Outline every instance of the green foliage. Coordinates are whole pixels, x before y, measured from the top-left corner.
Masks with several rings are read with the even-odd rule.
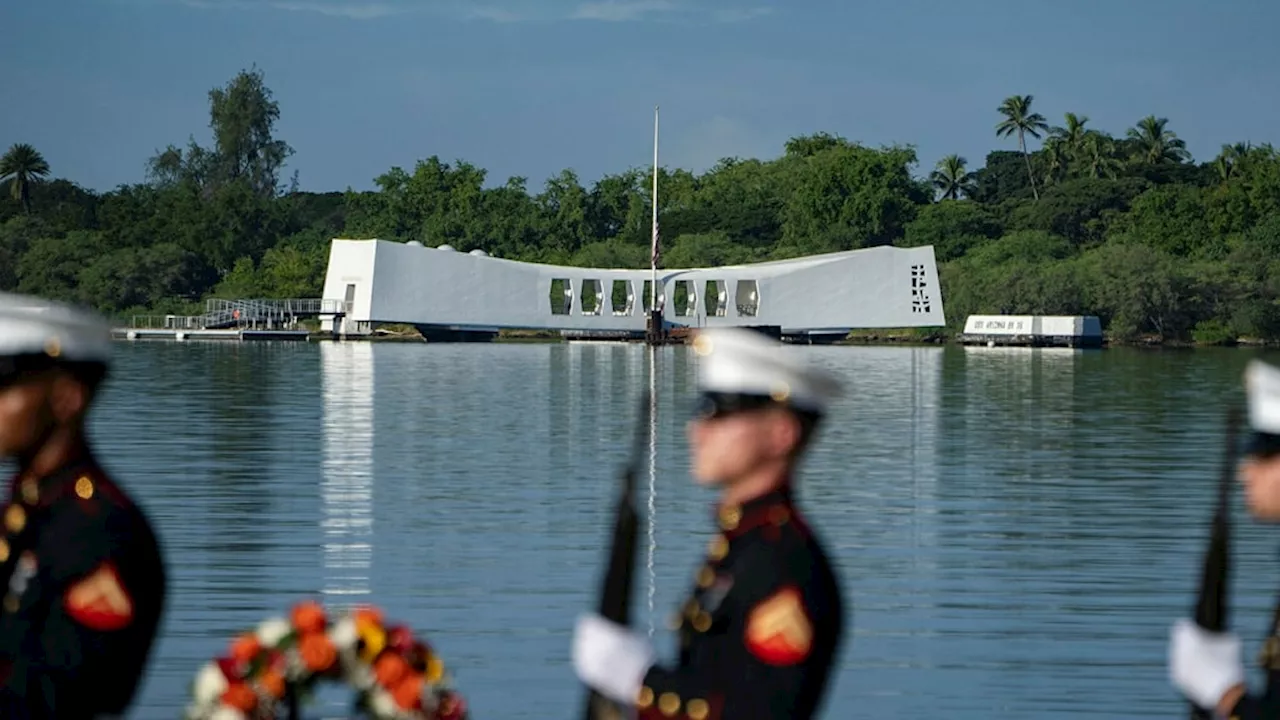
[[[1032,95],[1012,95],[996,108],[995,135],[1017,142],[1017,150],[993,150],[975,170],[959,155],[949,155],[921,176],[911,147],[874,148],[825,132],[792,137],[773,160],[726,158],[702,175],[662,168],[658,175],[663,267],[703,267],[745,263],[888,244],[935,247],[950,328],[974,313],[1096,314],[1115,340],[1180,340],[1229,345],[1242,338],[1280,341],[1280,156],[1270,145],[1231,144],[1211,161],[1195,164],[1166,119],[1148,115],[1117,136],[1092,127],[1084,114],[1065,113],[1060,127],[1032,108]],[[429,157],[380,175],[372,192],[302,193],[279,182],[292,149],[273,134],[281,112],[260,71],[252,68],[209,93],[211,144],[168,145],[147,162],[147,181],[98,194],[56,177],[35,148],[15,143],[0,162],[0,288],[87,303],[113,314],[197,312],[206,298],[319,296],[331,237],[371,237],[484,250],[496,257],[580,266],[648,268],[653,176],[648,168],[629,168],[586,184],[570,169],[533,188],[519,176],[488,188],[486,171],[465,161]],[[643,288],[636,287],[638,307],[649,300]],[[673,303],[683,302],[683,287],[673,290]],[[697,289],[710,303],[715,288]],[[602,287],[612,297],[623,288]]]

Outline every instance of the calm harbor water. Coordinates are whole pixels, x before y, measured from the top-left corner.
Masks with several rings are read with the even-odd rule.
[[[170,608],[135,718],[179,717],[193,673],[237,633],[309,594],[334,605],[373,601],[426,635],[445,656],[480,720],[569,717],[579,712],[583,695],[567,656],[575,614],[594,605],[615,480],[628,452],[641,391],[649,382],[647,349],[618,345],[168,344],[119,344],[118,367],[92,423],[105,462],[142,502],[158,524],[172,572]],[[1219,464],[1223,402],[1237,398],[1247,351],[1048,351],[947,348],[831,347],[801,350],[846,378],[847,388],[802,473],[801,502],[840,565],[852,621],[825,718],[934,717],[963,718],[1173,717],[1186,711],[1165,677],[1167,627],[1191,606]],[[657,352],[658,417],[642,494],[655,526],[642,539],[635,617],[669,659],[674,645],[664,621],[688,590],[710,533],[710,493],[689,482],[683,430],[696,379],[692,355],[683,347]],[[1232,624],[1247,635],[1246,656],[1252,666],[1274,595],[1278,529],[1250,524],[1237,496]],[[341,716],[341,694],[314,715]]]

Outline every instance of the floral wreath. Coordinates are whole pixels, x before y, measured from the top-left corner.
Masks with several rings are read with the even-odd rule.
[[[381,611],[372,607],[357,608],[331,622],[321,604],[308,600],[294,605],[287,619],[278,617],[264,621],[253,631],[242,634],[231,643],[227,655],[209,662],[198,671],[192,687],[192,699],[185,717],[189,720],[262,720],[285,716],[289,698],[301,699],[321,680],[344,683],[356,691],[356,709],[377,720],[468,720],[465,701],[455,688],[440,659],[428,644],[415,638],[407,626],[386,626]]]

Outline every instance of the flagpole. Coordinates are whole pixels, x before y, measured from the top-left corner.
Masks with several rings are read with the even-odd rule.
[[[658,121],[659,107],[655,104],[654,135],[653,183],[652,200],[652,241],[651,264],[651,291],[650,306],[651,312],[657,310],[656,299],[657,273],[658,245],[659,232],[658,223]]]

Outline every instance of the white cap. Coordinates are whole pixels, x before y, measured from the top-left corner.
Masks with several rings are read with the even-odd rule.
[[[1245,373],[1245,382],[1247,397],[1249,422],[1254,431],[1274,435],[1280,435],[1280,369],[1267,363],[1255,359],[1248,363]]]
[[[802,361],[794,350],[756,331],[735,328],[701,330],[697,334],[692,346],[699,357],[699,384],[702,391],[763,396],[801,409],[822,412],[830,400],[841,393],[840,384],[834,376]]]
[[[42,354],[68,361],[109,361],[111,340],[110,327],[103,317],[63,304],[28,295],[0,293],[0,357]]]

